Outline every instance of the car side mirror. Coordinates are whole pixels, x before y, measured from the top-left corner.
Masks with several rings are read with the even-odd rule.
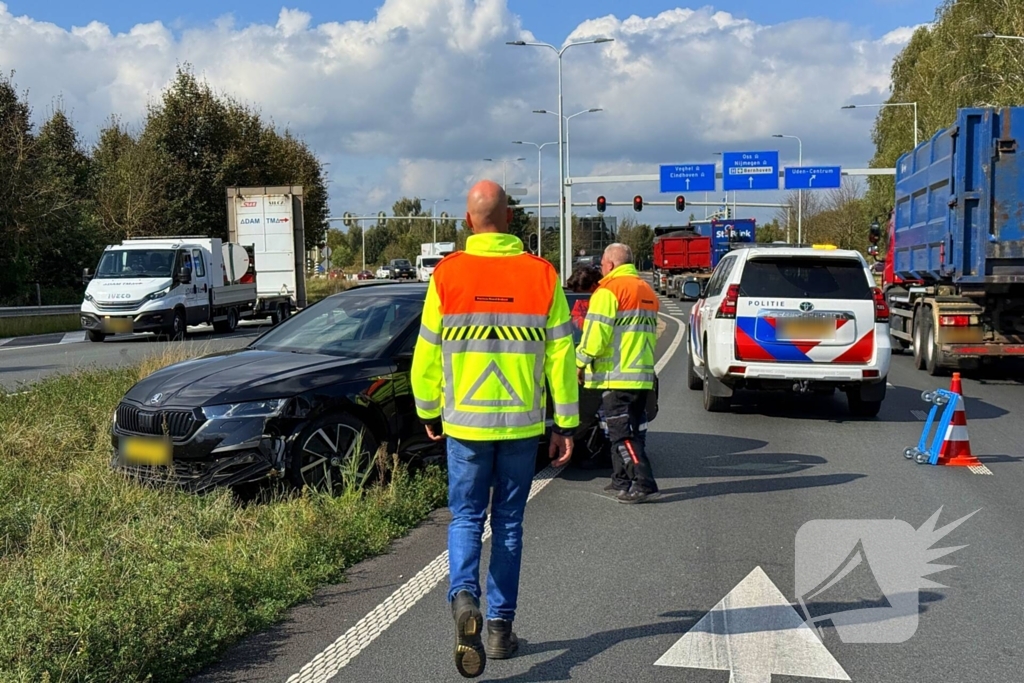
[[[683,298],[686,300],[690,300],[694,301],[699,299],[703,293],[703,289],[700,283],[693,280],[684,282],[682,289]]]
[[[82,284],[88,284],[93,278],[88,268],[84,268],[82,276]]]
[[[178,278],[179,283],[185,285],[190,284],[192,280],[190,271],[186,269],[182,268],[178,274]]]

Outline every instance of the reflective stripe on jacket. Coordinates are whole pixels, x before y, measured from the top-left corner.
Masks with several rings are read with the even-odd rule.
[[[457,439],[490,441],[532,437],[544,434],[546,401],[545,378],[552,394],[555,427],[570,431],[579,425],[577,381],[573,359],[572,323],[567,300],[551,263],[523,252],[522,240],[507,234],[491,233],[469,236],[466,251],[449,254],[437,264],[429,284],[411,371],[413,392],[419,417],[427,422],[442,417],[445,433]]]
[[[582,339],[577,350],[577,367],[586,367],[585,387],[589,389],[654,389],[655,348],[657,341],[657,318],[659,306],[656,294],[647,282],[642,279],[633,264],[626,264],[616,268],[603,278],[598,289],[593,293],[585,320]]]

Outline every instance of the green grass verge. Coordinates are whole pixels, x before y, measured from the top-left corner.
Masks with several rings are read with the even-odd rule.
[[[147,489],[123,480],[109,470],[109,427],[115,403],[140,375],[175,359],[163,357],[134,368],[81,373],[45,380],[27,394],[0,396],[0,554],[0,680],[7,682],[70,681],[181,681],[210,663],[232,643],[277,621],[288,606],[309,598],[319,585],[342,580],[344,568],[380,552],[447,499],[445,478],[435,469],[415,477],[396,467],[387,485],[333,497],[310,493],[276,497],[273,502],[239,505],[228,492],[199,497],[172,490]]]
[[[70,332],[81,330],[80,316],[76,314],[70,315],[56,315],[10,318],[0,318],[0,339],[4,338]]]
[[[351,286],[351,282],[347,280],[339,278],[332,279],[324,278],[309,278],[306,282],[306,286],[307,304],[310,305],[330,295],[338,293],[347,289]]]

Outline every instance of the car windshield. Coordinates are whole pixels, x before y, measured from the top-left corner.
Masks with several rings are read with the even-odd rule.
[[[97,269],[95,277],[101,279],[171,277],[176,251],[169,249],[152,250],[138,249],[130,250],[113,250],[104,252]]]
[[[398,267],[410,267],[411,263],[406,260],[396,260],[391,263]]]
[[[395,336],[405,330],[410,322],[421,314],[424,298],[413,293],[402,294],[366,291],[345,293],[318,302],[302,313],[284,322],[267,333],[252,345],[253,349],[357,358],[376,358]]]
[[[441,259],[440,257],[423,257],[421,260],[423,267],[435,267],[436,265]]]
[[[861,263],[853,259],[811,257],[807,258],[776,257],[751,259],[744,267],[740,285],[740,296],[748,297],[843,299],[872,299],[872,292]]]

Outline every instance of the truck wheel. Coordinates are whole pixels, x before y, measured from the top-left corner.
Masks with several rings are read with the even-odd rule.
[[[926,319],[925,328],[923,332],[924,342],[923,357],[924,355],[924,366],[929,375],[934,376],[940,376],[945,374],[945,370],[939,363],[940,351],[937,345],[937,339],[933,321],[930,315]]]
[[[692,354],[691,343],[688,336],[686,351],[686,375],[687,387],[691,390],[701,390],[703,387],[703,380],[696,374]]]
[[[88,330],[87,333],[88,339],[92,342],[104,342],[106,335],[104,332],[95,330]]]
[[[924,329],[925,321],[930,319],[930,310],[923,307],[919,307],[916,312],[913,319],[913,349],[914,365],[916,369],[923,370],[925,366],[923,350],[924,348]],[[928,314],[923,313],[927,310]]]

